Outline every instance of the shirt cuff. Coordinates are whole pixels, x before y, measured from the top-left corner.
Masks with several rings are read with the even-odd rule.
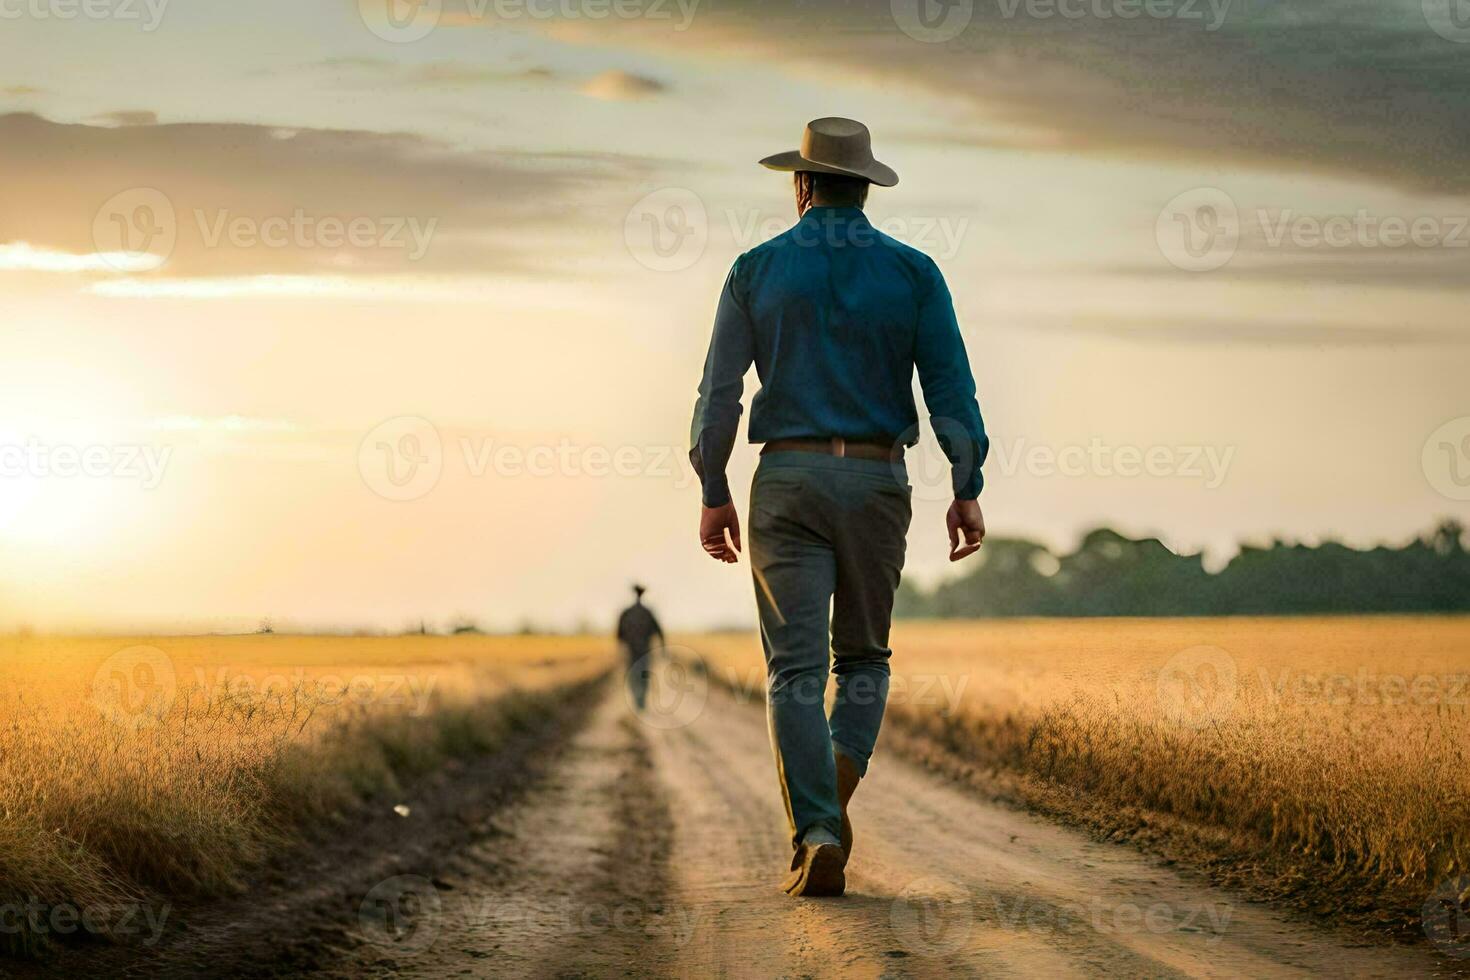
[[[721,507],[731,502],[731,497],[727,480],[722,475],[717,479],[709,479],[703,484],[702,497],[703,505],[707,507]]]

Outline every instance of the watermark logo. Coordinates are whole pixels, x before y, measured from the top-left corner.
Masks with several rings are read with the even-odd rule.
[[[139,729],[156,725],[172,704],[177,693],[177,675],[171,658],[162,650],[149,645],[136,645],[116,652],[106,659],[93,676],[91,691],[91,703],[113,722],[126,728]]]
[[[438,26],[442,13],[442,0],[358,0],[359,16],[369,31],[381,39],[393,43],[410,43],[423,39]]]
[[[709,222],[704,202],[692,191],[684,188],[668,187],[649,193],[634,204],[625,217],[624,240],[630,255],[643,266],[657,272],[681,271],[692,267],[703,255],[709,239]]]
[[[1237,695],[1237,666],[1233,657],[1222,648],[1201,644],[1181,651],[1170,658],[1160,671],[1156,683],[1157,698],[1166,716],[1175,723],[1185,727],[1199,729],[1223,720],[1233,711]]]
[[[968,891],[959,884],[940,877],[924,877],[907,884],[890,905],[890,925],[897,941],[909,952],[931,956],[950,954],[967,946],[974,928],[974,908]]]
[[[960,35],[970,23],[974,14],[974,0],[890,0],[890,10],[893,21],[903,33],[915,40],[925,43],[941,43],[949,41]]]
[[[393,501],[411,501],[425,496],[438,484],[443,468],[443,447],[438,430],[429,420],[417,416],[402,416],[385,420],[369,432],[360,443],[358,454],[359,471],[366,486],[381,497]]]
[[[138,187],[119,192],[101,205],[94,216],[92,233],[94,245],[105,262],[119,272],[134,272],[160,266],[168,259],[177,242],[177,218],[172,202],[163,192],[154,188]]]
[[[1207,272],[1221,268],[1229,262],[1238,248],[1241,230],[1238,208],[1230,196],[1218,188],[1197,188],[1178,195],[1166,204],[1157,217],[1155,229],[1156,241],[1161,254],[1175,267],[1188,272]]]
[[[1457,43],[1470,43],[1470,0],[1422,0],[1422,8],[1425,19],[1434,32],[1447,40]]]
[[[953,472],[968,473],[973,467],[978,449],[965,427],[954,419],[939,417],[931,419],[935,439],[920,438],[920,425],[913,426],[900,435],[897,445],[901,446],[917,440],[900,458],[895,458],[891,463],[895,478],[902,485],[906,477],[913,498],[923,501],[941,501],[954,499]],[[955,456],[953,463],[945,452],[946,445]]]
[[[382,881],[368,891],[359,908],[358,919],[363,935],[374,945],[401,953],[415,954],[431,947],[437,937],[442,903],[438,892],[430,880],[417,875],[400,875]]]
[[[709,694],[709,681],[707,669],[698,653],[686,647],[669,644],[660,652],[630,664],[624,685],[625,695],[639,720],[655,729],[668,730],[686,727],[702,716]]]
[[[1025,891],[1014,893],[980,890],[972,895],[963,886],[937,878],[924,878],[910,884],[889,909],[896,937],[908,950],[925,955],[948,955],[967,946],[980,908],[986,927],[1043,937],[1079,936],[1166,935],[1182,933],[1204,937],[1205,946],[1214,946],[1223,939],[1234,917],[1234,907],[1221,901],[1198,905],[1156,901],[1147,903],[1111,901],[1098,894],[1079,900],[1054,901]]]
[[[1422,928],[1430,942],[1446,955],[1459,959],[1470,959],[1470,875],[1462,875],[1456,878],[1442,882],[1426,901],[1421,911]]]
[[[702,258],[711,235],[722,231],[741,252],[769,242],[782,248],[884,248],[892,238],[942,260],[956,258],[967,243],[971,226],[971,218],[932,214],[908,213],[855,222],[844,214],[811,209],[796,223],[789,211],[729,207],[712,214],[698,195],[687,188],[665,187],[645,195],[625,214],[624,235],[626,246],[635,260],[653,271],[676,272],[688,269]]]
[[[577,442],[564,438],[554,443],[523,443],[479,435],[458,435],[444,441],[431,421],[415,416],[403,416],[382,422],[359,443],[358,468],[368,488],[390,500],[415,500],[433,491],[447,468],[457,477],[472,479],[648,479],[666,481],[681,489],[699,483],[684,447],[665,445],[613,445]]]
[[[1431,434],[1424,444],[1421,455],[1422,469],[1430,485],[1438,492],[1449,499],[1461,501],[1470,500],[1470,416],[1463,416],[1444,423]]]

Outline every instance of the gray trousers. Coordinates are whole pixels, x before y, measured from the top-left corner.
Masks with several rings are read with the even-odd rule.
[[[911,515],[910,488],[902,464],[798,452],[776,452],[762,456],[753,482],[748,525],[749,546],[768,678],[768,717],[778,773],[795,843],[813,826],[821,826],[836,836],[841,830],[841,813],[837,795],[834,750],[847,756],[865,773],[881,725],[889,684],[889,635],[894,593],[899,583]],[[825,703],[828,671],[836,674],[836,694],[829,718]]]
[[[636,649],[625,645],[624,650],[627,662],[625,678],[631,702],[636,711],[641,712],[645,708],[651,673],[650,653],[648,649]]]

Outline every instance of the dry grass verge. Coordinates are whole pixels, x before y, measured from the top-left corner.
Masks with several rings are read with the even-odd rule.
[[[33,955],[55,934],[116,934],[120,923],[177,901],[237,892],[244,873],[290,842],[300,827],[343,813],[362,799],[391,796],[405,783],[456,759],[486,753],[563,691],[607,670],[606,641],[468,637],[336,638],[264,636],[140,639],[11,637],[0,640],[0,661],[7,665],[0,703],[0,949]]]

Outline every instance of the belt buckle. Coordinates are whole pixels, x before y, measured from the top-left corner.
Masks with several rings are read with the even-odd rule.
[[[832,455],[840,458],[846,455],[846,448],[845,439],[839,436],[831,437],[830,443]]]

